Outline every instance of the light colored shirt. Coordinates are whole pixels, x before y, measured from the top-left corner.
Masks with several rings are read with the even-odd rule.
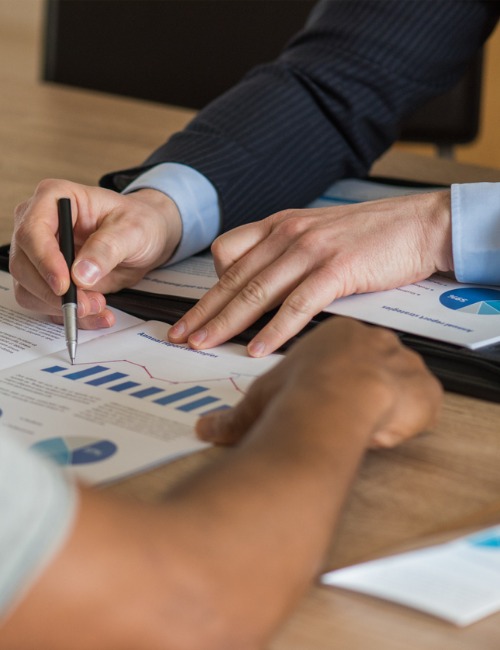
[[[21,447],[4,431],[0,431],[0,619],[4,617],[19,601],[60,547],[70,530],[76,509],[76,492],[57,468],[34,453]]]
[[[500,285],[500,183],[472,183],[468,184],[453,184],[451,190],[453,255],[455,275],[459,281],[468,283],[491,284]]]
[[[463,283],[500,284],[500,183],[452,184],[452,242],[455,276]],[[144,188],[160,190],[171,197],[178,207],[183,225],[183,231],[181,241],[169,264],[182,260],[210,246],[220,231],[221,218],[217,192],[209,180],[195,170],[185,165],[170,163],[162,163],[142,174],[125,189],[125,193]]]

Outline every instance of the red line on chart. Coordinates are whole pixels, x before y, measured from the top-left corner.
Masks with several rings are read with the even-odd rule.
[[[256,375],[249,375],[242,373],[235,373],[234,376],[213,378],[208,379],[198,378],[190,380],[173,380],[166,378],[154,376],[148,369],[147,366],[138,363],[127,359],[115,359],[111,360],[107,360],[91,361],[83,363],[76,363],[69,367],[68,365],[68,369],[74,368],[78,366],[84,366],[96,364],[104,364],[125,363],[130,364],[144,371],[150,379],[160,382],[164,382],[173,385],[178,385],[198,383],[204,384],[212,382],[220,382],[229,381],[233,386],[235,390],[243,395],[245,392],[237,383],[238,378],[246,378],[255,379]]]

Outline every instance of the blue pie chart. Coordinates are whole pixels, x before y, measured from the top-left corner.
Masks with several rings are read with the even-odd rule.
[[[500,290],[485,288],[460,288],[448,291],[442,294],[439,299],[442,305],[453,310],[458,310],[466,313],[478,315],[500,315]]]
[[[111,457],[117,452],[117,448],[116,444],[108,440],[79,436],[69,436],[65,437],[55,437],[38,442],[33,445],[32,449],[62,466],[91,464],[99,462]]]

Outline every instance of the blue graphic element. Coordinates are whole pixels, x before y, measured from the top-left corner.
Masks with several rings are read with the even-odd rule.
[[[126,377],[127,375],[124,373],[119,372],[115,372],[108,375],[105,375],[101,377],[85,382],[90,385],[97,386]]]
[[[199,386],[195,386],[190,388],[162,397],[158,399],[154,400],[154,402],[162,405],[166,405],[182,399],[186,397],[189,397],[194,395],[209,390],[205,387]]]
[[[45,372],[52,373],[56,373],[67,369],[67,368],[60,366],[51,366],[53,367],[45,368],[42,370]]]
[[[101,440],[96,442],[74,450],[72,454],[72,464],[76,465],[93,463],[101,461],[106,459],[113,455],[117,451],[117,447],[113,442],[106,440]]]
[[[129,394],[135,397],[140,399],[156,394],[160,392],[164,392],[165,391],[161,388],[155,387],[149,387],[136,392]]]
[[[94,366],[82,370],[70,373],[64,375],[65,378],[72,380],[79,380],[106,370],[110,369],[107,367],[96,365],[98,366]]]
[[[459,288],[445,292],[439,298],[441,304],[446,307],[453,310],[459,310],[468,313],[479,315],[500,315],[500,289],[479,288]]]
[[[221,400],[215,397],[207,396],[181,406],[178,406],[177,409],[185,412],[189,412],[211,403],[216,402]]]
[[[161,406],[165,406],[207,391],[208,387],[196,385],[171,393],[165,394],[168,389],[155,386],[145,386],[140,383],[130,380],[108,386],[104,385],[130,376],[124,372],[109,372],[84,382],[85,384],[97,387],[102,386],[117,393],[139,388],[134,392],[127,393],[135,398],[142,399],[163,393],[163,395],[151,401]],[[81,370],[73,370],[61,375],[66,379],[75,381],[84,380],[98,374],[111,370],[107,366],[95,365]],[[182,411],[187,413],[216,402],[220,402],[220,397],[206,396],[179,406],[175,406],[176,410]],[[59,441],[53,443],[50,454],[61,459],[57,461],[64,465],[66,451],[59,439],[53,439]],[[69,368],[55,365],[41,370],[53,374],[68,370]],[[215,408],[204,412],[207,413],[226,408],[231,408],[227,405],[219,405]]]
[[[493,550],[500,549],[500,526],[497,526],[480,532],[467,538],[468,543],[472,546],[480,548],[492,549]]]
[[[114,455],[117,451],[117,446],[112,442],[108,440],[100,440],[92,438],[75,436],[62,438],[58,437],[40,441],[32,446],[33,450],[51,459],[58,464],[63,466],[89,464],[100,462]]]
[[[120,392],[136,387],[140,385],[138,382],[131,381],[127,381],[108,388],[108,390],[111,390],[116,392]]]
[[[44,440],[33,445],[31,449],[45,456],[50,458],[59,465],[67,465],[71,464],[71,452],[62,438],[51,438],[53,439]]]

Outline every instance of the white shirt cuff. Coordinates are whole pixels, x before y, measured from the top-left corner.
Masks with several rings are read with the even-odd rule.
[[[464,282],[483,284],[500,284],[500,183],[473,183],[469,184],[453,184],[451,189],[452,227],[452,238],[453,256],[455,275],[459,281]]]

